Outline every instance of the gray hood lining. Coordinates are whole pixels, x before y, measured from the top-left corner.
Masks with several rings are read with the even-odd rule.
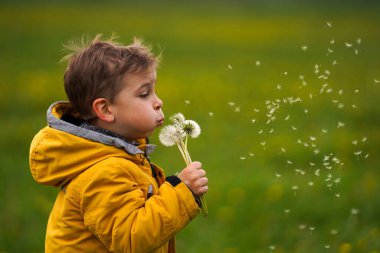
[[[49,126],[53,128],[73,135],[87,139],[93,141],[105,144],[105,145],[114,146],[118,148],[123,149],[128,153],[132,155],[140,154],[144,154],[144,153],[148,155],[153,152],[157,145],[146,144],[146,150],[145,152],[141,150],[136,146],[120,138],[108,135],[79,126],[73,124],[56,117],[52,112],[53,108],[60,104],[65,104],[69,105],[69,102],[63,101],[59,101],[52,104],[49,108],[47,112],[47,121]]]

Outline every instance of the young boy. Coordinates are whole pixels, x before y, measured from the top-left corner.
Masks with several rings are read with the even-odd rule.
[[[193,162],[176,176],[165,177],[163,170],[149,161],[149,155],[155,147],[149,144],[147,139],[155,129],[163,124],[162,102],[155,94],[157,58],[152,55],[151,50],[136,39],[132,45],[124,46],[111,41],[102,41],[99,35],[90,44],[83,48],[71,44],[72,53],[67,56],[68,66],[64,75],[64,83],[69,102],[57,102],[51,105],[47,113],[48,126],[42,129],[32,140],[30,152],[30,169],[35,180],[39,183],[59,187],[60,189],[48,222],[46,235],[45,252],[175,252],[174,235],[200,212],[198,196],[207,193],[208,180],[199,162]]]

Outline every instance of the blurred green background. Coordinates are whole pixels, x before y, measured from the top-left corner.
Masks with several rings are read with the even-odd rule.
[[[380,5],[375,1],[272,1],[39,1],[1,1],[0,8],[0,111],[1,116],[0,189],[0,252],[43,252],[46,223],[58,189],[35,184],[28,169],[29,144],[35,133],[46,124],[45,113],[51,102],[65,99],[62,76],[65,66],[58,62],[63,55],[62,44],[85,34],[92,36],[101,32],[107,37],[116,32],[123,43],[130,43],[134,36],[140,36],[153,46],[155,52],[164,55],[158,73],[157,92],[164,101],[164,111],[167,117],[178,111],[197,121],[202,127],[201,137],[188,143],[192,159],[202,161],[210,182],[207,197],[210,212],[208,218],[198,217],[177,236],[177,252],[222,252],[227,253],[250,252],[380,252],[380,191],[379,187],[380,109]],[[185,167],[178,150],[159,145],[156,132],[150,140],[159,146],[151,159],[165,168],[168,175]]]

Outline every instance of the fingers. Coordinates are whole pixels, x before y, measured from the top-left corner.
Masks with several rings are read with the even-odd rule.
[[[183,182],[188,186],[193,193],[197,195],[201,195],[205,194],[208,190],[208,179],[206,176],[206,171],[202,169],[202,164],[199,162],[193,162],[181,172],[178,176],[181,180]]]

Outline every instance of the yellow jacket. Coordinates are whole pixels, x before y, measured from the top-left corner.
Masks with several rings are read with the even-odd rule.
[[[45,252],[134,252],[175,252],[174,235],[198,214],[200,210],[191,191],[176,177],[170,177],[166,180],[163,171],[157,166],[149,162],[147,155],[153,148],[143,140],[138,140],[139,145],[133,145],[117,137],[82,127],[77,115],[66,102],[57,102],[49,108],[47,116],[49,126],[42,129],[33,139],[30,150],[30,170],[37,183],[61,187],[48,221],[45,246]]]

